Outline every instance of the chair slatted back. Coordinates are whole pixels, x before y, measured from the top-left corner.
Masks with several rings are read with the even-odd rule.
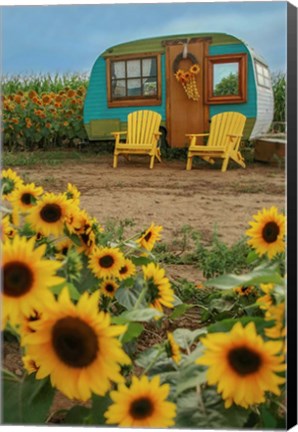
[[[242,135],[246,120],[246,118],[243,114],[236,112],[225,112],[213,116],[211,122],[210,129],[210,133],[208,141],[208,145],[213,146],[217,146],[222,147],[226,145],[229,141],[228,135]],[[240,142],[240,139],[238,139],[238,147]]]
[[[153,111],[147,110],[132,112],[128,116],[127,139],[127,143],[132,144],[153,144],[157,141],[154,138],[154,134],[159,132],[159,129],[161,121],[161,115]]]

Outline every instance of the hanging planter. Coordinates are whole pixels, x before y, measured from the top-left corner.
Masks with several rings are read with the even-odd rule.
[[[196,77],[200,71],[200,67],[194,55],[188,53],[185,58],[189,58],[193,63],[191,67],[187,70],[182,70],[179,66],[180,61],[184,58],[182,54],[179,54],[176,58],[173,64],[173,68],[174,74],[177,80],[182,86],[188,98],[195,101],[198,101],[200,96],[198,90],[197,86]]]

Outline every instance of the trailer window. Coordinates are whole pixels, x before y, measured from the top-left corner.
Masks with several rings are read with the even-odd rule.
[[[255,59],[256,73],[258,86],[259,85],[270,89],[271,87],[271,82],[270,75],[268,67],[256,60]]]
[[[160,62],[159,55],[152,56],[117,58],[107,60],[108,80],[108,98],[109,106],[149,105],[161,104],[160,91]]]
[[[242,53],[240,54],[236,54],[216,56],[207,56],[205,63],[206,82],[205,93],[205,100],[207,104],[245,103],[247,95],[247,55]]]

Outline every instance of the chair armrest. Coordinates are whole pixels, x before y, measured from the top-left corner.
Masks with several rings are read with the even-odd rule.
[[[118,131],[116,132],[111,132],[111,135],[116,135],[114,136],[119,135],[127,134],[127,131]]]
[[[238,137],[236,138],[240,138],[244,135],[232,134],[227,134],[227,136],[235,138]]]
[[[187,137],[194,137],[207,136],[210,134],[208,133],[204,133],[202,134],[186,134]]]

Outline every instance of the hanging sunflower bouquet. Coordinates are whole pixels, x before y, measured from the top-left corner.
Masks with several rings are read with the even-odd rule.
[[[175,73],[175,76],[177,80],[182,86],[189,100],[190,99],[196,101],[198,101],[200,96],[198,91],[196,77],[199,73],[200,72],[200,68],[198,64],[193,64],[190,68],[189,70],[185,71],[181,69],[177,69],[179,70]]]
[[[19,344],[22,370],[17,374],[5,368],[2,373],[3,405],[3,423],[8,424],[35,424],[50,423],[55,412],[49,415],[57,389],[72,402],[71,408],[63,411],[63,425],[113,425],[142,428],[240,428],[253,420],[255,428],[264,428],[269,417],[270,426],[282,427],[283,418],[280,412],[284,396],[285,312],[284,278],[270,262],[284,252],[284,218],[274,208],[259,214],[248,233],[253,250],[249,259],[258,261],[258,269],[244,275],[226,275],[204,283],[218,290],[233,290],[237,286],[255,287],[236,291],[233,295],[246,299],[254,292],[253,303],[249,304],[249,313],[238,301],[236,309],[227,308],[221,303],[221,319],[211,313],[206,322],[199,314],[197,328],[183,328],[178,320],[193,306],[207,312],[212,310],[207,296],[205,302],[193,305],[183,303],[177,296],[164,268],[158,262],[154,249],[161,236],[162,227],[152,223],[147,229],[126,239],[116,231],[109,231],[80,206],[80,191],[69,182],[65,191],[57,194],[47,191],[33,183],[27,183],[10,168],[1,173],[2,209],[2,226],[1,235],[3,255],[1,266],[3,279],[2,302],[2,329],[5,336],[14,337]],[[145,348],[142,343],[146,338],[155,336],[156,343]],[[224,311],[231,311],[232,317],[223,320]],[[258,260],[266,259],[263,269]]]

